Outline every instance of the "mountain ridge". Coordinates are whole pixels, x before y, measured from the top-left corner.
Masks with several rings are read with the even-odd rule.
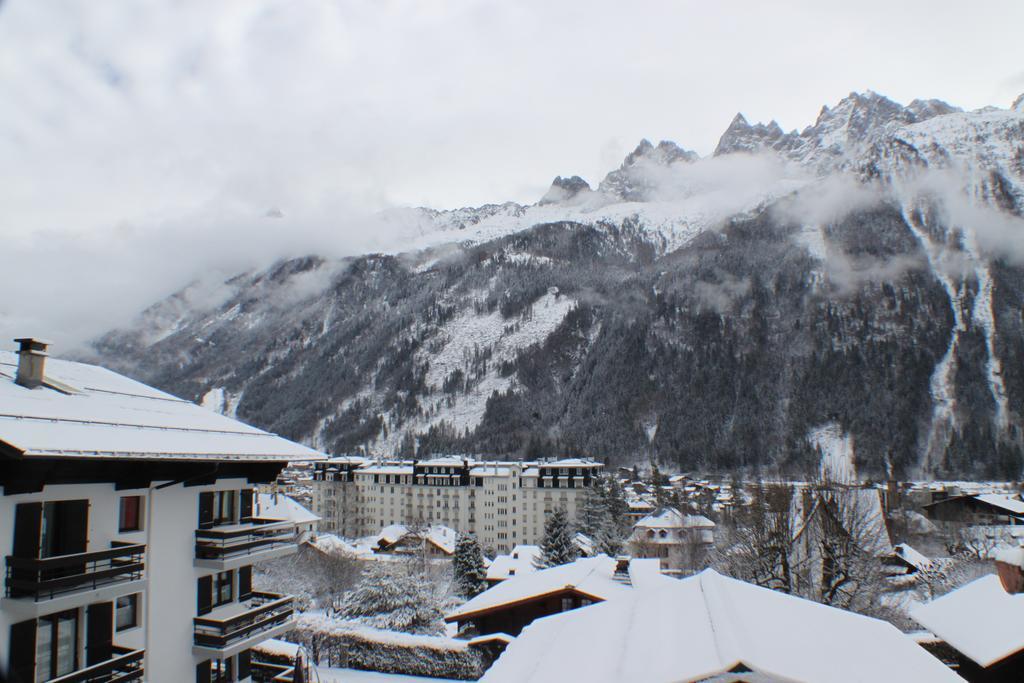
[[[135,326],[103,336],[94,346],[96,357],[118,369],[325,450],[408,454],[459,450],[511,457],[571,453],[624,462],[653,458],[680,468],[809,472],[818,458],[806,434],[829,423],[853,437],[863,474],[1019,476],[1024,377],[1015,359],[1024,354],[1022,220],[1024,194],[1024,111],[988,109],[967,113],[938,100],[915,100],[907,107],[872,92],[848,95],[800,133],[735,117],[710,157],[701,158],[672,142],[642,143],[594,189],[579,176],[559,177],[534,205],[507,203],[445,211],[413,209],[395,213],[412,238],[395,252],[334,261],[312,256],[214,283],[197,283],[147,310]]]

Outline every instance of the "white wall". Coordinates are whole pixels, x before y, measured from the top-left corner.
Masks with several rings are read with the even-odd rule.
[[[18,503],[87,498],[90,502],[88,552],[108,548],[112,540],[147,543],[146,576],[148,581],[141,603],[141,627],[114,634],[115,643],[125,647],[146,649],[146,680],[152,683],[184,683],[195,680],[195,667],[201,659],[193,656],[193,619],[197,614],[197,578],[216,572],[193,567],[195,534],[198,523],[198,496],[202,491],[239,489],[248,487],[246,479],[223,479],[214,485],[187,487],[179,483],[159,491],[155,488],[115,491],[113,484],[47,486],[41,493],[0,496],[0,550],[5,557],[12,551],[15,507]],[[142,532],[118,533],[119,498],[126,495],[145,495]],[[24,619],[6,608],[0,610],[0,672],[7,667],[10,625]],[[93,601],[82,597],[82,606]],[[130,594],[133,590],[125,589],[122,594]]]

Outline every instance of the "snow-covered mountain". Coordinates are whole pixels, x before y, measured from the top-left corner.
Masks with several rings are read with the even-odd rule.
[[[937,100],[917,100],[906,106],[871,92],[847,96],[800,133],[735,117],[712,156],[703,158],[671,142],[643,142],[595,187],[577,176],[558,177],[535,205],[508,203],[445,211],[402,208],[380,216],[406,238],[393,252],[337,261],[310,256],[220,282],[200,282],[147,310],[133,328],[111,332],[94,345],[103,362],[267,428],[336,452],[362,449],[376,453],[452,450],[531,456],[571,452],[625,462],[655,457],[687,467],[813,469],[818,461],[813,435],[826,428],[852,442],[861,474],[1020,475],[1024,390],[1024,212],[1024,104],[966,112]]]

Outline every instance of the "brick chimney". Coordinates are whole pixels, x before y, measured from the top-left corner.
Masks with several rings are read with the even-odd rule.
[[[44,383],[44,375],[45,361],[48,355],[47,350],[50,342],[33,338],[19,338],[14,341],[20,345],[18,353],[19,360],[15,382],[20,385],[29,388],[36,388]]]
[[[995,565],[1001,583],[1005,591],[1012,594],[1024,593],[1024,547],[1002,549],[997,553]]]

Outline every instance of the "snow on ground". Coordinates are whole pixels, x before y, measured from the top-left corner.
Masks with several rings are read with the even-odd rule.
[[[854,484],[858,481],[856,472],[854,447],[852,437],[844,433],[839,425],[833,422],[810,430],[807,436],[810,443],[822,451],[822,459],[820,465],[820,473],[823,479],[832,482],[844,484]]]
[[[383,673],[350,669],[322,667],[315,667],[320,683],[465,683],[446,679]]]

